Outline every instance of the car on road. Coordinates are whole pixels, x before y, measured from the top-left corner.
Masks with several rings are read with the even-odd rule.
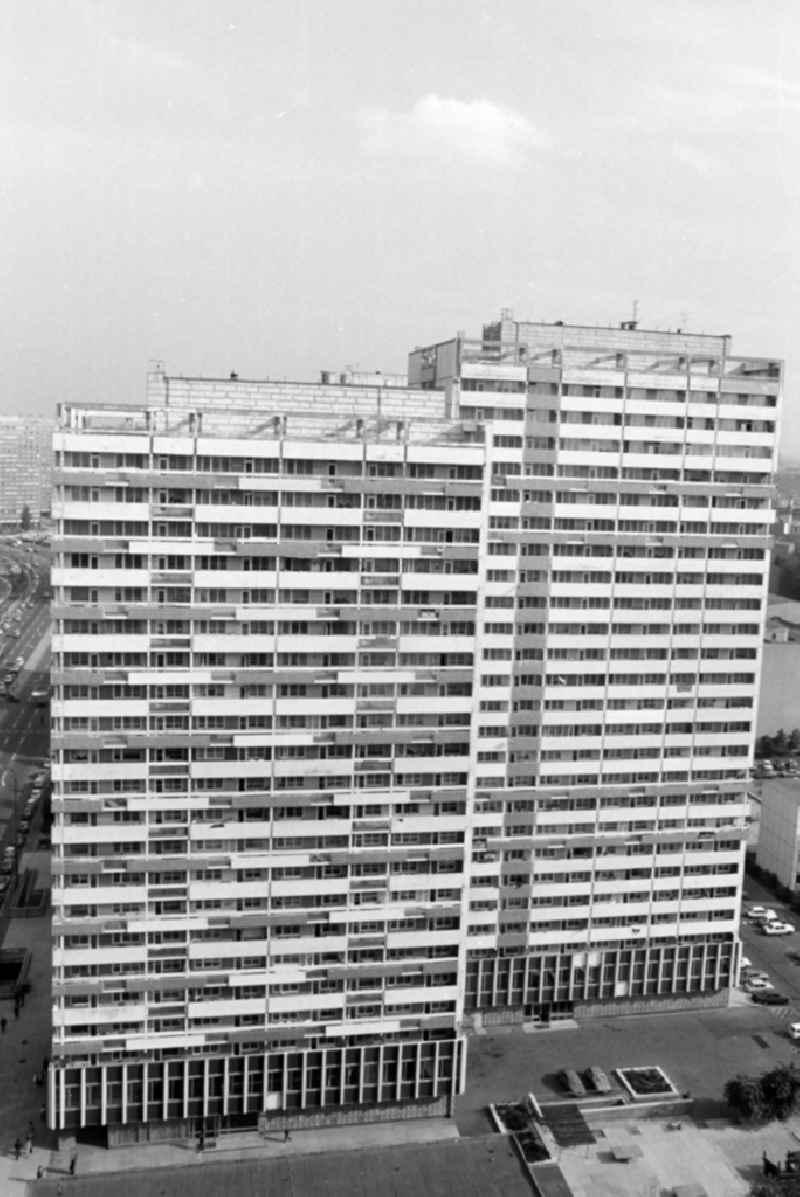
[[[779,920],[775,920],[762,924],[762,933],[766,935],[780,935],[793,934],[795,931],[795,926],[787,922],[783,922]]]
[[[754,920],[775,921],[777,918],[776,910],[759,905],[755,905],[745,912],[746,919]]]
[[[771,989],[767,991],[760,991],[752,994],[752,998],[755,1003],[772,1006],[785,1006],[789,1004],[789,998],[786,996]]]
[[[13,684],[15,680],[16,675],[13,673],[7,673],[3,678],[3,686],[7,687]]]
[[[20,656],[15,659],[14,666],[17,670],[21,670],[24,665],[24,658]]]
[[[774,990],[772,983],[762,977],[748,978],[744,987],[747,992],[753,994],[764,991],[770,990]]]

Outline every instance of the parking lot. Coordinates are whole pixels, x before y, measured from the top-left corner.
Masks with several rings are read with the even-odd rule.
[[[756,924],[743,917],[741,927],[743,953],[756,969],[765,971],[778,992],[787,996],[791,1006],[797,1010],[796,1018],[800,1021],[800,929],[791,935],[777,936],[765,936]],[[800,928],[800,916],[753,879],[747,877],[745,887],[746,899],[743,910],[757,904],[775,910],[778,918]]]
[[[661,1065],[680,1092],[690,1092],[700,1117],[723,1117],[722,1092],[725,1082],[738,1072],[757,1074],[777,1063],[795,1059],[798,1048],[788,1039],[786,1010],[758,1006],[746,1000],[732,1008],[670,1014],[652,1014],[585,1021],[579,1028],[525,1032],[517,1028],[468,1038],[467,1091],[456,1102],[456,1119],[461,1135],[484,1134],[489,1124],[486,1109],[490,1102],[517,1100],[530,1091],[543,1101],[566,1097],[557,1075],[561,1069],[572,1068],[579,1072],[595,1065],[610,1075],[618,1067]]]

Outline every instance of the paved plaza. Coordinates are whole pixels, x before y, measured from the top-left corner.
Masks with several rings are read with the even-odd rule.
[[[723,1116],[722,1090],[726,1081],[737,1072],[758,1073],[775,1064],[797,1058],[797,1049],[788,1038],[781,1011],[757,1006],[748,1001],[728,1009],[590,1020],[575,1028],[526,1033],[517,1029],[470,1037],[468,1051],[468,1081],[466,1093],[456,1102],[456,1120],[461,1135],[483,1135],[489,1125],[486,1110],[489,1102],[517,1100],[532,1090],[541,1101],[564,1096],[555,1075],[563,1068],[585,1069],[597,1065],[609,1074],[616,1067],[659,1065],[666,1071],[680,1092],[690,1091],[700,1118]]]

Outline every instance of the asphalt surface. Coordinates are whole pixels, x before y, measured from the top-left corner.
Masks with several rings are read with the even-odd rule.
[[[790,956],[796,952],[800,961],[800,914],[791,910],[787,904],[781,902],[768,890],[748,876],[745,883],[746,900],[743,905],[743,912],[753,905],[761,905],[775,910],[778,918],[799,928],[794,934],[782,936],[767,936],[760,932],[756,925],[743,917],[741,923],[741,936],[743,944],[743,953],[750,961],[753,967],[767,972],[776,990],[789,998],[792,1005],[800,1009],[800,963],[793,961]],[[800,1012],[797,1017],[800,1021]]]
[[[14,843],[16,827],[24,801],[30,790],[29,778],[44,759],[49,759],[49,711],[47,707],[37,707],[31,698],[31,691],[49,688],[49,560],[47,547],[19,548],[4,538],[0,540],[0,622],[9,625],[0,635],[0,679],[11,672],[15,658],[23,657],[25,664],[9,688],[18,701],[12,701],[0,690],[0,848]],[[4,918],[0,924],[0,932],[6,932]],[[0,909],[7,905],[10,887]],[[18,612],[22,618],[13,620]]]

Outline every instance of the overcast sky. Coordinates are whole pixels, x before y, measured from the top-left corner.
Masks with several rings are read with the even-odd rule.
[[[643,326],[732,333],[735,351],[788,358],[783,448],[800,457],[800,420],[793,420],[800,370],[796,341],[800,255],[800,3],[796,0],[396,0],[5,0],[0,7],[0,371],[0,411],[50,411],[58,400],[129,401],[142,397],[148,361],[159,358],[172,373],[314,378],[320,368],[404,369],[408,348],[478,327],[508,305],[518,318],[613,323],[629,316],[635,298]]]

